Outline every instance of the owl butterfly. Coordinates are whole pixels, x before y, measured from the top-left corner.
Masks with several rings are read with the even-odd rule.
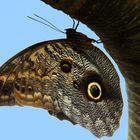
[[[67,29],[66,32],[67,38],[63,39],[47,41],[36,44],[24,50],[13,57],[8,61],[0,67],[0,106],[11,106],[15,105],[24,106],[30,106],[42,108],[48,110],[49,113],[54,116],[61,120],[68,120],[74,124],[79,124],[85,128],[91,131],[94,135],[98,137],[107,136],[112,136],[115,130],[119,127],[119,123],[122,112],[123,103],[120,88],[119,78],[113,65],[104,53],[96,47],[92,45],[92,40],[85,35],[76,31],[75,29]]]

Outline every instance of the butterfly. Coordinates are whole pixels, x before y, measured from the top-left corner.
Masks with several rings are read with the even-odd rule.
[[[43,42],[33,45],[17,54],[0,67],[0,106],[11,106],[15,105],[24,106],[31,106],[46,109],[52,115],[56,117],[61,120],[68,120],[74,124],[78,124],[87,129],[91,131],[95,136],[99,137],[108,136],[112,136],[114,132],[119,126],[120,118],[122,113],[123,103],[120,87],[119,77],[113,65],[106,55],[99,49],[92,44],[93,40],[89,38],[85,35],[76,31],[75,29],[71,28],[66,30],[66,39],[51,40]]]

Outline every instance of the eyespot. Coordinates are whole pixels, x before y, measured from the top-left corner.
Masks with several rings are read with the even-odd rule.
[[[71,71],[72,65],[71,67],[71,62],[66,59],[67,60],[62,60],[60,64],[61,70],[66,73],[72,72]]]
[[[97,101],[101,99],[102,95],[102,90],[100,84],[96,82],[92,82],[88,84],[87,91],[87,96],[90,100]]]

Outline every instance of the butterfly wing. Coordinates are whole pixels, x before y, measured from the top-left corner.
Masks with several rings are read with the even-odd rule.
[[[113,66],[106,56],[97,48],[89,44],[81,44],[81,42],[75,42],[68,40],[58,40],[54,41],[49,41],[34,45],[18,54],[3,65],[0,69],[0,105],[25,105],[43,108],[49,111],[50,114],[55,116],[61,120],[65,119],[70,121],[74,124],[79,124],[84,127],[88,129],[95,135],[98,137],[107,136],[111,136],[115,130],[119,127],[119,123],[122,111],[123,104],[122,99],[119,83],[119,79],[115,70]]]
[[[23,57],[28,54],[29,54],[28,50],[27,50],[20,53],[9,60],[4,64],[0,67],[0,105],[13,105],[17,104],[15,103],[14,92],[14,82],[16,75],[19,65],[23,62]]]
[[[0,67],[0,105],[20,105],[20,103],[16,102],[15,97],[15,92],[17,88],[20,91],[25,89],[24,85],[20,85],[20,82],[18,82],[18,78],[22,77],[22,83],[25,79],[25,77],[27,78],[31,77],[29,76],[32,72],[33,73],[30,69],[34,64],[33,64],[35,60],[33,61],[30,60],[31,56],[32,58],[31,54],[32,54],[45,44],[43,41],[43,43],[39,43],[28,48],[19,53],[13,57]],[[24,74],[26,75],[21,75]],[[36,57],[37,59],[37,56]]]

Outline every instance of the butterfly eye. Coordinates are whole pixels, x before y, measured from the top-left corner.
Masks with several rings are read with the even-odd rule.
[[[60,65],[61,69],[63,72],[67,73],[71,72],[71,69],[72,67],[70,62],[66,60],[63,60]]]
[[[102,95],[102,90],[100,84],[96,82],[92,82],[88,84],[87,93],[87,95],[91,100],[96,101],[100,100]]]

